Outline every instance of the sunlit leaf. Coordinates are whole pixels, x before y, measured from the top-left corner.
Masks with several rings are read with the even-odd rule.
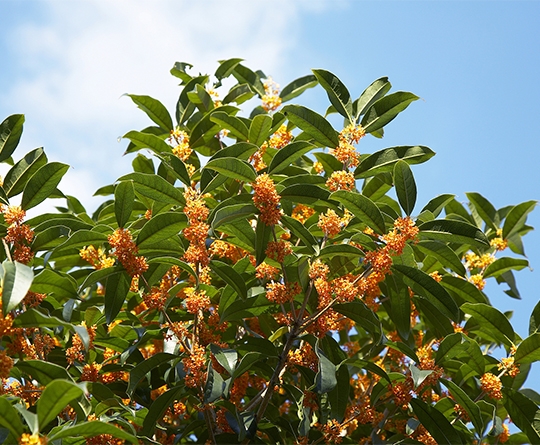
[[[305,107],[296,105],[287,105],[282,109],[283,114],[295,125],[314,139],[318,143],[325,147],[333,148],[337,147],[339,143],[338,134],[333,128],[331,124],[323,117],[317,113]]]
[[[21,203],[21,207],[26,210],[36,206],[52,195],[64,175],[68,171],[69,166],[65,164],[57,162],[51,162],[42,166],[28,181],[24,188]]]

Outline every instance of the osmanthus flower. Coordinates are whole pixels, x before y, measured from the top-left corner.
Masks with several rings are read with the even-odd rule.
[[[8,225],[6,236],[4,238],[5,242],[13,245],[13,258],[14,260],[24,264],[28,264],[33,259],[34,255],[29,244],[33,241],[34,234],[33,230],[28,225],[23,223],[26,213],[20,206],[12,206],[0,205],[0,212],[4,214],[5,221]]]
[[[294,296],[301,292],[301,288],[299,284],[295,282],[291,284],[289,283],[285,284],[273,282],[267,284],[266,298],[270,301],[280,304],[282,304],[293,300]]]
[[[316,213],[314,209],[310,207],[303,204],[297,204],[293,210],[291,216],[292,218],[296,219],[302,223],[304,223],[312,216]]]
[[[79,252],[81,258],[86,261],[90,264],[97,270],[105,268],[112,267],[115,261],[113,257],[108,257],[101,248],[96,249],[93,245],[83,247]]]
[[[483,290],[485,286],[486,282],[483,278],[483,274],[475,274],[468,277],[468,281],[475,285],[479,290]]]
[[[7,355],[7,351],[3,350],[1,351],[0,352],[0,379],[7,379],[14,364],[13,359]]]
[[[326,182],[325,186],[326,185],[330,191],[345,190],[349,191],[354,189],[355,185],[354,173],[343,170],[339,170],[333,172]]]
[[[192,346],[191,351],[186,351],[187,356],[182,359],[183,366],[186,373],[185,382],[186,386],[193,388],[199,387],[204,384],[206,377],[207,360],[205,348],[196,344]]]
[[[148,269],[148,265],[145,257],[136,255],[138,254],[138,248],[132,238],[131,232],[127,229],[123,228],[118,228],[112,234],[108,236],[108,241],[113,250],[112,250],[111,255],[115,256],[132,278],[138,277]]]
[[[209,214],[209,210],[204,199],[196,189],[189,188],[183,193],[186,200],[186,204],[183,210],[184,214],[188,217],[188,226],[183,231],[184,236],[189,240],[190,244],[183,257],[184,260],[195,265],[207,266],[209,263],[209,254],[206,245],[206,240],[208,236],[209,225],[205,222]]]
[[[276,280],[280,273],[280,269],[270,265],[265,262],[261,262],[256,268],[256,274],[255,274],[258,279],[267,280]]]
[[[177,127],[176,129],[172,130],[169,138],[169,142],[173,145],[172,153],[180,159],[185,162],[190,156],[193,150],[190,148],[189,141],[189,137],[187,133],[181,130]]]
[[[288,131],[286,124],[282,124],[276,132],[270,137],[268,141],[268,145],[273,148],[278,149],[284,148],[286,146],[292,141],[293,137],[292,132]]]
[[[506,249],[508,246],[508,241],[502,238],[502,229],[498,229],[496,233],[496,237],[490,240],[490,246],[494,248],[498,251],[502,251]]]
[[[269,226],[277,224],[281,219],[282,212],[280,208],[280,200],[281,196],[277,193],[274,182],[267,173],[258,176],[252,185],[254,193],[252,200],[260,213],[260,218],[265,224]]]
[[[331,151],[335,158],[344,164],[347,168],[351,167],[352,168],[357,167],[359,163],[359,156],[353,144],[358,143],[361,138],[365,136],[365,132],[361,125],[356,126],[352,124],[342,129],[339,135],[339,145]]]
[[[193,287],[184,289],[185,298],[184,303],[185,303],[187,312],[192,314],[196,314],[200,311],[205,311],[209,309],[211,304],[210,299],[206,294],[204,290],[200,291],[196,291]]]
[[[45,445],[49,442],[48,441],[46,437],[39,436],[39,434],[35,434],[23,433],[19,439],[18,440],[19,445]]]
[[[502,358],[499,364],[498,365],[498,369],[499,371],[504,370],[506,370],[506,374],[507,374],[512,377],[515,377],[520,372],[519,367],[519,363],[516,364],[513,356],[511,356],[506,358]]]
[[[269,76],[263,83],[265,93],[262,97],[262,107],[268,112],[274,111],[281,105],[282,101],[279,95],[279,85],[275,82]]]
[[[503,398],[502,389],[502,384],[499,377],[489,372],[482,375],[480,379],[481,385],[481,390],[485,392],[490,398],[494,399],[499,400]]]
[[[326,214],[321,213],[319,216],[318,226],[323,232],[326,237],[331,238],[338,234],[341,230],[347,226],[351,218],[346,215],[343,217],[338,216],[336,212],[332,209],[328,209]]]
[[[292,254],[292,250],[291,243],[287,241],[270,241],[267,246],[267,248],[265,252],[268,257],[280,263],[282,263],[287,255]]]

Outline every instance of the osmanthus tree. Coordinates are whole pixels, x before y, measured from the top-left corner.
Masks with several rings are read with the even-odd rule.
[[[261,72],[248,69],[239,58],[221,62],[213,76],[190,74],[191,65],[177,62],[170,72],[182,81],[174,119],[160,102],[148,96],[128,95],[153,123],[140,131],[129,131],[127,153],[134,153],[133,171],[97,191],[105,201],[90,215],[75,197],[64,195],[57,187],[68,166],[48,159],[41,147],[20,158],[14,154],[22,132],[23,115],[9,116],[0,126],[0,161],[11,166],[0,187],[2,252],[2,309],[0,317],[0,441],[10,444],[229,443],[354,443],[453,444],[540,443],[540,394],[523,387],[532,362],[540,359],[540,305],[531,313],[529,337],[517,336],[507,314],[493,307],[483,289],[486,278],[505,284],[509,297],[520,298],[512,271],[528,267],[521,238],[532,229],[525,220],[536,203],[532,201],[497,209],[479,193],[468,193],[466,206],[448,193],[417,207],[412,165],[427,162],[435,153],[426,146],[396,146],[368,154],[361,149],[364,136],[382,137],[384,127],[419,97],[407,92],[391,92],[388,78],[376,79],[355,101],[338,77],[322,69],[294,81],[281,90]],[[317,84],[326,91],[330,104],[324,116],[301,105],[286,104]],[[65,198],[66,207],[28,219],[24,213],[49,198]],[[251,98],[258,105],[247,115],[238,107]],[[222,92],[224,79],[233,87]]]

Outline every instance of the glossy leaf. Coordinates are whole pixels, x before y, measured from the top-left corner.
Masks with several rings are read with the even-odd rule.
[[[186,166],[182,160],[175,156],[170,156],[169,161],[170,165],[172,168],[176,177],[184,184],[187,186],[191,186],[191,180]]]
[[[419,99],[419,97],[409,92],[397,92],[383,97],[375,102],[366,112],[361,122],[361,124],[366,132],[369,133],[379,130],[395,118],[399,113],[403,111],[414,101]]]
[[[523,340],[519,345],[514,356],[515,362],[523,364],[536,362],[540,360],[540,333],[535,332],[528,337]]]
[[[250,183],[255,181],[257,174],[254,168],[246,162],[232,157],[226,157],[224,158],[219,158],[211,160],[206,164],[205,169],[215,170],[227,177]]]
[[[304,244],[306,246],[315,254],[315,250],[311,247],[317,244],[316,240],[310,232],[301,222],[294,218],[290,217],[286,215],[282,215],[281,221],[283,225],[291,231],[291,233],[298,237]]]
[[[262,145],[269,135],[272,127],[272,117],[268,115],[261,114],[254,117],[249,128],[248,138],[251,143],[258,146]]]
[[[339,78],[330,72],[322,69],[314,69],[312,71],[320,84],[325,90],[331,103],[340,115],[346,118],[349,122],[353,122],[352,113],[353,107],[349,91]]]
[[[29,266],[16,262],[5,261],[2,265],[3,269],[2,292],[2,307],[4,315],[16,308],[26,295],[32,283],[34,276],[32,269]]]
[[[51,381],[59,379],[68,380],[72,380],[71,376],[65,368],[54,363],[41,360],[28,359],[30,360],[18,361],[16,367],[23,372],[35,379],[44,386],[48,385]]]
[[[487,267],[483,274],[483,278],[494,277],[498,277],[507,272],[513,270],[521,270],[524,268],[529,266],[529,262],[527,260],[507,257],[503,257],[497,259]]]
[[[461,278],[450,276],[444,276],[441,282],[441,285],[454,294],[466,302],[475,303],[487,303],[487,299],[485,295],[475,286],[471,283]]]
[[[131,280],[126,272],[119,272],[108,276],[105,286],[105,311],[106,319],[108,324],[111,324],[120,311],[130,288]]]
[[[24,189],[21,202],[21,207],[26,210],[36,206],[52,195],[64,175],[68,171],[69,166],[65,164],[57,162],[52,162],[42,166],[28,181]]]
[[[480,409],[469,396],[466,392],[452,381],[445,379],[440,379],[441,382],[448,388],[453,399],[466,411],[470,418],[477,432],[478,433],[482,433],[484,429],[484,424],[481,413]]]
[[[334,310],[344,315],[352,320],[360,326],[361,326],[369,332],[380,335],[382,331],[381,323],[375,313],[369,309],[360,299],[352,302],[334,305]]]
[[[404,160],[411,165],[425,162],[436,154],[430,148],[423,146],[398,146],[392,147],[378,151],[370,155],[361,158],[360,164],[356,169],[354,173],[356,178],[366,178],[384,172],[392,172],[395,164],[400,160]]]
[[[331,417],[340,422],[343,422],[346,410],[349,403],[349,394],[351,389],[350,384],[350,378],[348,370],[346,367],[339,367],[336,372],[336,385],[328,394],[331,410]]]
[[[221,226],[238,220],[239,219],[244,219],[256,213],[258,209],[251,203],[240,203],[223,207],[216,211],[213,216],[211,220],[211,226],[213,230],[214,230]]]
[[[355,112],[355,120],[358,121],[359,117],[362,116],[373,103],[384,96],[391,88],[391,83],[389,82],[387,77],[381,77],[373,82],[370,86],[368,86],[357,100],[353,104],[353,109]]]
[[[338,134],[333,128],[331,124],[323,117],[317,113],[305,107],[296,105],[286,105],[282,111],[289,121],[313,138],[318,143],[325,147],[333,148],[337,147],[339,143]]]
[[[85,246],[94,245],[100,245],[107,241],[107,235],[101,233],[94,230],[89,230],[83,229],[77,231],[70,236],[66,241],[56,247],[54,251],[61,251],[68,248],[81,248]]]
[[[206,381],[204,389],[204,403],[213,403],[222,396],[225,388],[225,383],[223,379],[219,373],[214,369],[213,370],[212,362],[209,362]]]
[[[464,312],[475,317],[479,324],[478,334],[490,338],[499,343],[505,344],[510,347],[513,343],[515,335],[514,331],[507,317],[497,309],[486,304],[480,303],[464,303],[460,309]]]
[[[404,280],[416,293],[429,300],[435,307],[452,320],[457,320],[459,315],[459,310],[456,304],[452,298],[442,286],[430,276],[422,271],[412,267],[396,264],[391,268],[403,275]]]
[[[513,207],[507,215],[504,222],[502,236],[504,240],[510,237],[521,230],[526,220],[528,214],[533,210],[537,203],[537,201],[528,201]]]
[[[210,263],[210,268],[224,281],[231,286],[242,299],[247,299],[247,290],[243,278],[232,267],[225,263],[217,260],[212,260]]]
[[[0,163],[10,158],[19,143],[22,134],[25,118],[23,114],[14,114],[5,119],[0,125]]]
[[[496,210],[490,202],[484,197],[480,193],[470,192],[465,194],[469,200],[471,207],[477,212],[481,219],[485,222],[487,226],[494,230],[498,230],[495,224],[496,214]]]
[[[133,181],[136,192],[151,199],[161,202],[180,205],[184,205],[185,201],[181,192],[163,178],[157,175],[147,174],[134,172],[123,176],[118,180],[122,181],[131,180]]]
[[[297,141],[289,144],[278,151],[272,159],[267,171],[270,174],[275,174],[282,171],[306,154],[310,152],[315,146],[309,142],[301,141]]]
[[[136,105],[147,114],[149,118],[159,126],[166,132],[170,132],[173,128],[172,120],[165,106],[157,100],[149,96],[143,95],[139,95],[127,94],[127,96],[131,98]]]
[[[330,195],[330,192],[316,185],[310,184],[295,184],[287,187],[280,192],[281,197],[297,203],[312,204],[320,202],[328,204],[328,200]]]
[[[136,365],[129,373],[129,380],[128,387],[125,393],[131,398],[135,390],[140,381],[149,373],[154,369],[164,363],[168,363],[178,357],[175,355],[162,352],[159,352],[154,355],[148,358],[142,362]]]
[[[123,228],[130,218],[133,207],[135,196],[135,194],[132,181],[121,181],[115,188],[115,213],[116,221],[119,227]]]
[[[438,445],[446,444],[447,445],[453,445],[462,444],[461,437],[443,414],[435,408],[418,399],[411,399],[410,404],[414,413],[418,418],[423,426],[426,428]]]
[[[61,439],[79,437],[89,438],[101,435],[109,435],[115,438],[125,440],[135,444],[139,443],[137,437],[111,424],[100,421],[92,421],[88,422],[82,422],[75,425],[67,426],[55,431],[48,437],[49,441],[53,442]]]
[[[408,217],[411,215],[416,201],[417,191],[416,185],[412,171],[407,162],[399,159],[394,166],[393,174],[397,197],[402,208]]]
[[[426,255],[430,255],[437,259],[443,266],[448,268],[457,273],[461,276],[465,276],[466,270],[460,259],[454,251],[444,243],[439,241],[423,240],[414,245],[416,248]]]
[[[319,394],[323,394],[328,392],[332,390],[337,384],[336,372],[336,368],[335,364],[330,361],[319,346],[319,342],[318,341],[315,347],[315,352],[319,360],[318,363],[318,371],[315,378],[316,386],[315,390]]]
[[[317,78],[313,75],[308,75],[297,79],[291,82],[282,89],[280,93],[280,97],[282,100],[282,102],[287,102],[300,95],[306,90],[310,88],[315,87],[318,83]]]
[[[249,131],[243,121],[236,117],[228,114],[224,112],[216,112],[211,115],[210,119],[211,121],[220,125],[225,129],[229,130],[231,136],[233,136],[239,140],[243,141],[247,141],[249,138]]]
[[[420,231],[419,236],[421,240],[426,239],[430,239],[453,243],[463,243],[470,246],[482,248],[489,247],[489,242],[484,233],[479,229],[471,224],[461,221],[445,219],[438,219],[423,223],[418,227]]]
[[[165,140],[160,137],[150,133],[141,132],[137,131],[130,131],[121,137],[130,140],[134,144],[135,150],[127,150],[126,152],[136,151],[142,149],[148,148],[157,154],[165,153],[169,153],[172,151],[172,147],[165,142]]]
[[[1,426],[7,429],[12,433],[14,437],[19,437],[24,431],[24,427],[20,418],[19,412],[15,408],[6,397],[0,397],[0,426]]]
[[[227,77],[231,75],[235,68],[239,63],[244,60],[240,58],[232,58],[227,60],[219,61],[220,65],[215,72],[215,77],[218,79],[222,79]]]
[[[335,200],[341,203],[356,217],[362,222],[381,235],[386,232],[384,219],[377,205],[368,198],[358,193],[343,190],[339,190],[330,195],[330,199]]]
[[[6,173],[3,184],[3,187],[8,197],[12,197],[22,192],[29,178],[38,171],[41,167],[47,163],[47,157],[44,152],[43,148],[38,148],[28,153],[20,160]]]
[[[233,102],[239,105],[252,98],[256,94],[252,87],[245,83],[234,86],[224,98],[222,102],[225,104]]]
[[[169,239],[179,234],[188,224],[187,218],[185,214],[177,212],[168,212],[153,216],[142,228],[137,237],[136,244],[141,248],[146,248],[161,241]]]
[[[229,375],[232,375],[236,367],[238,359],[238,354],[236,350],[232,349],[225,349],[221,348],[214,344],[210,344],[210,349],[215,358],[222,367],[226,370]]]
[[[55,380],[48,383],[37,402],[37,412],[40,430],[43,430],[67,405],[83,395],[84,391],[81,386],[74,383],[68,380]]]
[[[537,404],[520,392],[510,389],[504,389],[504,405],[508,412],[513,423],[519,428],[526,433],[530,443],[540,443],[540,430],[535,426],[534,417],[538,409]]]

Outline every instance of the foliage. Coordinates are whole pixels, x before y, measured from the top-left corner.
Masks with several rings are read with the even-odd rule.
[[[437,196],[419,209],[412,166],[428,161],[435,153],[426,146],[399,146],[360,156],[355,147],[367,134],[382,138],[385,126],[419,97],[407,92],[391,93],[388,78],[376,79],[355,101],[339,78],[324,69],[296,80],[281,89],[261,72],[248,69],[239,58],[222,61],[213,76],[189,74],[191,65],[177,62],[170,72],[182,81],[174,119],[160,102],[148,96],[128,95],[154,124],[124,136],[129,142],[126,153],[134,154],[133,171],[95,192],[106,200],[90,215],[76,197],[65,195],[57,188],[68,166],[49,160],[41,147],[13,162],[25,118],[21,115],[10,116],[0,126],[0,160],[11,166],[0,189],[2,252],[2,310],[0,318],[0,436],[4,443],[38,444],[173,443],[418,443],[431,444],[540,442],[540,394],[523,388],[531,363],[540,359],[540,308],[532,313],[529,338],[521,339],[506,314],[493,307],[483,289],[487,278],[506,284],[509,297],[520,298],[513,272],[528,266],[521,238],[532,229],[525,221],[535,201],[497,209],[479,193],[468,193],[467,207],[450,194]],[[325,116],[291,101],[309,87],[322,86],[331,102]],[[65,198],[66,207],[28,219],[24,213],[49,198]],[[251,99],[258,104],[246,118],[238,106]],[[509,435],[508,422],[512,421],[522,432]]]

